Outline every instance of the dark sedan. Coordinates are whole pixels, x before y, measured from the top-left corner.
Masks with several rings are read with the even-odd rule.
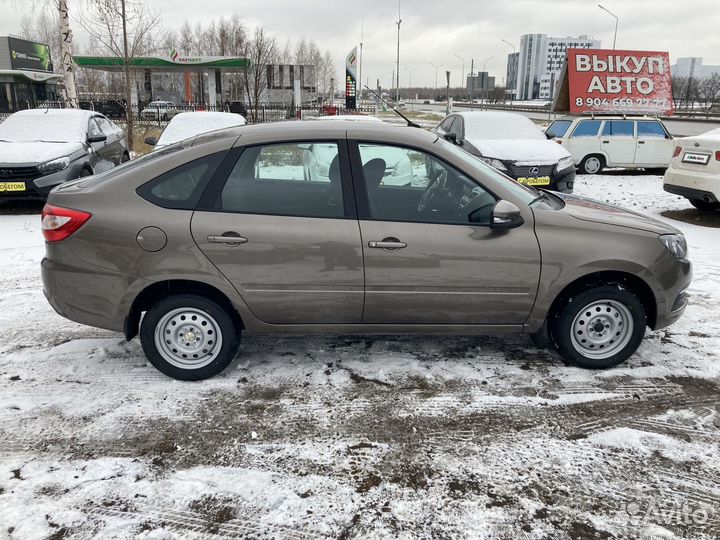
[[[130,159],[124,131],[102,115],[91,111],[76,109],[35,109],[16,112],[0,124],[0,199],[45,199],[52,188],[59,184],[84,176],[88,176],[108,170]]]

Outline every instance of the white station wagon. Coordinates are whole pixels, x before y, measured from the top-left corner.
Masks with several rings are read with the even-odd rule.
[[[605,167],[642,168],[663,174],[672,159],[674,147],[673,137],[659,119],[644,117],[629,118],[620,116],[609,116],[605,117],[568,117],[555,120],[546,131],[547,135],[552,137],[569,151],[582,174],[599,174]]]

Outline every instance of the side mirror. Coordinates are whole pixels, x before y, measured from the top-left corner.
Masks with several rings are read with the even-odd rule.
[[[155,146],[157,143],[157,138],[153,136],[149,136],[144,139],[144,143],[151,146]]]
[[[516,228],[522,225],[524,221],[519,208],[514,204],[506,200],[500,200],[495,203],[492,211],[490,227],[494,229],[509,229]]]
[[[456,145],[458,144],[457,135],[456,133],[448,132],[450,133],[445,133],[443,137],[448,141],[451,142]]]
[[[545,135],[548,140],[552,140],[556,138],[557,137],[554,133],[547,131],[546,130]]]
[[[88,136],[88,140],[87,138],[88,143],[96,143],[103,142],[107,140],[107,136],[103,134],[100,135]]]

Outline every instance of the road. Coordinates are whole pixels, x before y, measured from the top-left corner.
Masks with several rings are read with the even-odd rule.
[[[720,128],[720,121],[715,122],[697,121],[677,118],[679,119],[667,120],[663,121],[673,136],[680,137],[698,135],[714,129]],[[557,117],[565,116],[562,114],[548,113],[547,111],[529,112],[518,112],[534,120],[543,121],[551,120]],[[414,110],[420,112],[429,112],[445,114],[445,105],[431,104],[413,104]],[[455,112],[470,110],[469,108],[463,107],[456,107]],[[407,108],[411,108],[410,103]]]

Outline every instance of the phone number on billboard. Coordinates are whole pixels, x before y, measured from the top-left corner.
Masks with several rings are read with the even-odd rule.
[[[666,107],[668,103],[667,99],[663,98],[615,98],[611,99],[607,98],[586,98],[578,97],[576,100],[576,106],[580,107],[584,105],[590,107],[601,107],[605,106],[622,107]]]

